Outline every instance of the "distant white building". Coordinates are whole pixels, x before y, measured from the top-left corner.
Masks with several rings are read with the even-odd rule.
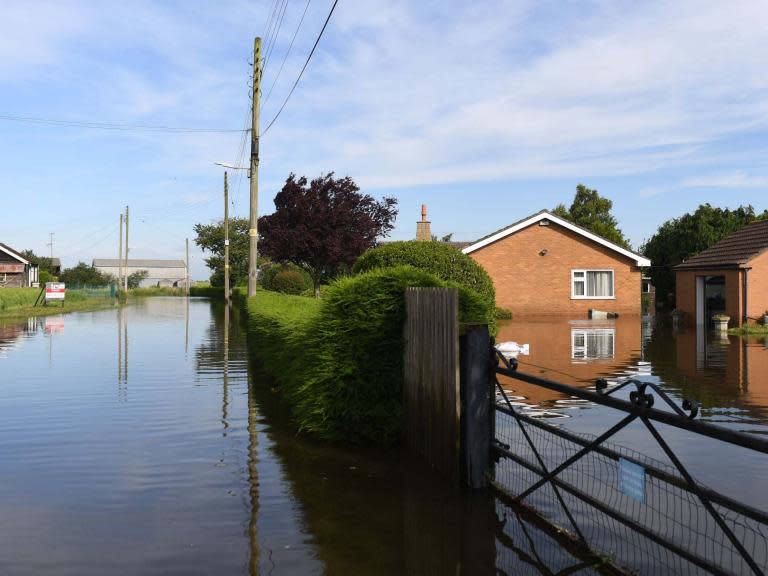
[[[127,267],[122,273],[128,275],[140,271],[147,271],[147,277],[140,282],[140,287],[181,287],[185,285],[187,274],[186,266],[184,260],[129,259]],[[119,273],[119,259],[93,259],[92,266],[99,271],[117,278]]]

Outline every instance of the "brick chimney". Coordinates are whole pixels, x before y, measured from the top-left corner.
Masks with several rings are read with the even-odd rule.
[[[427,219],[427,208],[425,204],[422,204],[421,211],[421,220],[417,222],[416,241],[432,241],[431,228],[431,223]]]

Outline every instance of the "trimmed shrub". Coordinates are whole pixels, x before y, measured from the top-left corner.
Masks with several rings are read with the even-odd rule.
[[[492,280],[485,270],[470,257],[449,244],[441,242],[407,241],[389,243],[367,251],[358,259],[353,268],[353,273],[360,273],[379,268],[408,265],[427,272],[444,281],[465,287],[477,293],[484,300],[487,310],[484,316],[489,318],[488,323],[492,334],[496,333],[495,292]]]
[[[495,301],[495,290],[491,279],[485,270],[470,257],[447,243],[435,242],[406,241],[389,243],[367,251],[358,259],[353,268],[353,272],[358,273],[367,271],[372,269],[404,265],[409,265],[428,272],[443,280],[460,284],[477,292],[491,301]]]
[[[426,272],[407,266],[374,270],[333,282],[321,300],[262,292],[248,302],[249,324],[249,348],[265,369],[276,379],[300,429],[329,440],[390,445],[400,440],[403,422],[402,402],[403,364],[403,325],[405,317],[405,289],[412,286],[439,287],[452,285]],[[460,319],[465,322],[489,322],[487,306],[481,296],[463,286],[455,286],[459,289]]]
[[[283,270],[276,274],[271,282],[272,290],[286,294],[299,295],[305,292],[309,287],[304,276],[295,270]]]
[[[274,291],[280,291],[275,287],[274,282],[275,278],[281,273],[290,271],[299,274],[302,278],[305,285],[302,291],[306,290],[312,286],[312,281],[310,275],[301,267],[291,263],[281,264],[275,263],[263,264],[259,273],[258,282],[265,290]],[[290,292],[293,294],[300,294],[301,292],[296,293]]]

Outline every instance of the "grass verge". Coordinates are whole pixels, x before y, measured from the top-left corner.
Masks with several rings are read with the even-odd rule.
[[[109,308],[115,305],[115,298],[92,298],[75,291],[67,291],[63,307],[57,303],[46,306],[41,305],[33,306],[40,292],[38,288],[2,288],[0,292],[0,318],[11,318],[54,315],[78,311],[89,311]]]
[[[179,297],[186,296],[186,292],[184,288],[170,287],[146,287],[144,288],[137,288],[129,289],[128,294],[128,298],[136,298],[166,296],[175,296]],[[204,286],[200,287],[190,287],[190,296],[197,297],[223,298],[224,293],[223,288],[219,287]]]

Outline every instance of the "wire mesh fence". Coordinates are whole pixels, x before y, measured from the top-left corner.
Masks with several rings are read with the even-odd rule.
[[[494,473],[494,486],[512,502],[532,506],[547,520],[571,534],[590,548],[608,557],[614,565],[642,574],[764,574],[768,568],[768,515],[696,482],[672,452],[668,450],[672,465],[605,440],[609,432],[598,437],[574,432],[521,413],[504,397],[496,407],[496,428],[494,450],[498,458]],[[614,430],[637,418],[643,421],[666,452],[669,448],[652,423],[638,413],[626,415]],[[630,477],[639,470],[640,476]],[[757,457],[767,457],[757,451]]]
[[[66,284],[66,290],[69,295],[76,295],[85,298],[99,298],[106,299],[115,298],[117,294],[117,288],[115,284],[104,285],[100,286],[95,286],[80,284]]]

